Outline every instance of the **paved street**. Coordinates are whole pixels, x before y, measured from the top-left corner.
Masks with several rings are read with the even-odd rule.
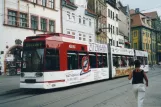
[[[18,86],[19,86],[19,77],[17,76],[12,77],[0,76],[0,107],[53,107],[137,107],[133,92],[132,91],[132,85],[128,83],[127,77],[117,79],[113,80],[99,82],[91,84],[74,87],[72,87],[64,89],[50,90],[46,91],[38,90],[20,90]],[[156,70],[151,71],[148,73],[149,81],[149,86],[147,89],[146,94],[146,98],[144,102],[144,107],[161,107],[161,78],[161,69],[157,68],[156,69]]]

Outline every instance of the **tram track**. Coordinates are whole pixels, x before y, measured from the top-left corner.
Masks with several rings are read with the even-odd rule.
[[[3,96],[7,95],[6,98],[9,97],[11,98],[12,97],[15,99],[11,99],[7,101],[4,101],[0,102],[0,106],[2,104],[14,102],[30,98],[35,97],[40,95],[45,94],[52,92],[56,92],[54,90],[46,91],[33,92],[33,90],[21,90],[21,91],[14,93],[10,95],[9,93],[4,94]],[[69,99],[77,96],[91,92],[93,92],[97,90],[95,86],[94,88],[90,89],[92,88],[84,90],[78,93],[73,93],[75,94],[68,95],[64,97],[61,97],[55,100],[49,101],[43,104],[38,105],[37,107],[43,107],[56,103],[60,101]],[[127,83],[125,83],[111,88],[104,90],[103,90],[97,93],[86,97],[73,102],[63,107],[68,107],[82,101],[89,99],[98,95],[106,92],[112,90],[122,87],[129,85],[128,81],[126,82],[125,80],[123,81],[116,81],[109,84],[109,85],[112,84],[117,84],[115,83],[119,84],[123,82],[125,82]],[[151,73],[149,76],[149,78],[153,78],[153,77],[161,75],[161,73]],[[63,92],[65,90],[66,92],[66,89],[62,89]],[[26,95],[24,96],[20,97],[22,96],[20,95]],[[19,98],[14,98],[17,96]],[[109,100],[108,98],[107,100]]]

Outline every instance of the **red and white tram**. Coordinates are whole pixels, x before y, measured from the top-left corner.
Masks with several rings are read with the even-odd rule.
[[[141,67],[140,68],[144,70],[146,72],[150,71],[149,70],[148,57],[148,52],[145,51],[135,50],[135,59],[137,59],[141,61]]]
[[[107,45],[91,43],[91,44],[70,38],[65,37],[63,37],[67,35],[59,34],[44,34],[40,35],[31,37],[27,37],[24,41],[22,59],[22,64],[20,82],[20,88],[32,88],[49,89],[69,86],[79,84],[95,81],[106,79],[109,79],[108,55],[108,52]]]

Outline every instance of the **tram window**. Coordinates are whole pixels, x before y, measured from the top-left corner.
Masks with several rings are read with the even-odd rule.
[[[82,69],[82,58],[88,55],[86,54],[88,53],[82,52],[78,54],[79,56],[79,69]]]
[[[107,58],[107,54],[103,54],[103,67],[108,67]]]
[[[122,61],[121,65],[122,67],[126,67],[127,65],[127,61],[125,56],[122,56],[121,59],[121,63]]]
[[[134,58],[133,57],[129,57],[128,61],[129,59],[129,66],[134,66]]]
[[[138,55],[137,59],[140,60],[141,66],[143,63],[143,57],[139,56]]]
[[[90,68],[97,68],[97,66],[96,61],[97,63],[96,58],[96,53],[89,53],[89,58],[90,64]]]
[[[117,69],[119,66],[119,57],[117,56],[113,56],[113,67],[114,65]]]
[[[147,65],[148,63],[148,58],[146,57],[144,57],[144,64]]]
[[[68,56],[68,70],[78,69],[78,56],[77,52],[70,51],[69,50],[67,54]]]
[[[47,49],[46,52],[46,57],[45,70],[50,70],[48,71],[52,70],[56,70],[54,71],[58,70],[56,71],[60,70],[59,56],[59,50],[55,49]]]
[[[98,69],[99,68],[103,67],[103,59],[102,54],[97,54],[97,56],[98,60],[97,58],[98,63],[97,61],[98,65]]]

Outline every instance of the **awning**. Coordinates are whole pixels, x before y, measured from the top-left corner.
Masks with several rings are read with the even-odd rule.
[[[125,42],[125,44],[130,45],[132,44],[129,42]]]

